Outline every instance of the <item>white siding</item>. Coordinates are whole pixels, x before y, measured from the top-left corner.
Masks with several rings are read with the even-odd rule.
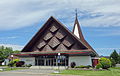
[[[76,66],[85,65],[86,66],[87,65],[91,65],[92,67],[92,63],[91,56],[69,56],[69,67],[71,63],[71,62],[75,62],[76,64]]]
[[[79,35],[79,31],[77,30],[79,30],[77,25],[76,23],[75,28],[73,33],[79,38],[80,38]]]
[[[29,65],[30,64],[35,65],[35,57],[21,57],[20,60],[25,62],[25,66],[26,64]]]

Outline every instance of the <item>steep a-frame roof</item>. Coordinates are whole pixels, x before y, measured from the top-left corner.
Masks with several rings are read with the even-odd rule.
[[[98,54],[96,52],[89,44],[85,39],[82,33],[82,31],[80,27],[79,20],[78,22],[77,14],[75,20],[75,21],[73,29],[73,34],[75,34],[85,45],[89,48],[87,49],[91,49],[98,57]]]
[[[78,50],[82,51],[82,50],[84,51],[85,50],[89,52],[92,52],[92,50],[88,48],[87,44],[86,46],[84,42],[77,37],[68,29],[61,23],[53,17],[51,16],[47,21],[36,34],[28,43],[23,49],[21,52],[42,52],[40,53],[47,52],[56,52],[69,51],[67,52],[74,50]]]

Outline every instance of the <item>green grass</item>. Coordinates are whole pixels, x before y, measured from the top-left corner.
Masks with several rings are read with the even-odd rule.
[[[14,67],[14,68],[7,67],[7,69],[6,67],[4,71],[8,71],[15,70],[25,69],[29,69],[27,68],[18,68]],[[2,71],[0,71],[0,72],[4,72]]]
[[[61,74],[70,75],[74,75],[87,76],[120,76],[120,68],[110,68],[110,70],[102,71],[90,71],[76,70],[65,70],[61,71],[60,75]]]

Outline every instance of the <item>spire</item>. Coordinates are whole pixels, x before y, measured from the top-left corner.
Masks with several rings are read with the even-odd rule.
[[[84,38],[83,33],[82,35],[82,31],[79,24],[78,17],[77,8],[75,11],[75,15],[76,15],[73,29],[73,34],[77,36],[87,47],[93,51],[94,51],[94,52],[98,57],[98,55],[95,51]]]
[[[80,27],[79,22],[77,16],[78,18],[77,10],[76,8],[75,13],[75,21],[73,29],[73,33],[80,39],[83,40],[84,38]]]
[[[77,19],[77,9],[75,10],[76,16]]]

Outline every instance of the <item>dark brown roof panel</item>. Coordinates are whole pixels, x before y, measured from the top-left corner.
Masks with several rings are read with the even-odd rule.
[[[53,48],[54,48],[61,43],[59,41],[56,37],[54,37],[49,41],[48,45],[52,47]]]
[[[50,17],[48,20],[36,34],[30,41],[23,49],[22,52],[32,52],[37,51],[41,52],[48,51],[56,51],[60,50],[62,51],[66,50],[69,51],[73,49],[74,50],[83,50],[87,49],[86,50],[88,49],[86,45],[84,45],[84,43],[79,39],[70,31],[66,27],[53,17]]]

